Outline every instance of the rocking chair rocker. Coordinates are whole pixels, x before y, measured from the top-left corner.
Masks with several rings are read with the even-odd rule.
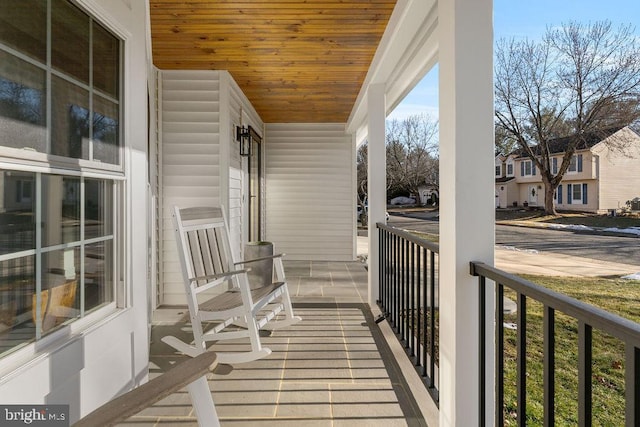
[[[251,350],[243,352],[217,352],[219,363],[233,364],[249,362],[270,355],[271,349],[262,346],[259,333],[260,329],[271,330],[291,325],[301,320],[293,312],[282,262],[282,254],[251,260],[235,261],[232,254],[227,225],[222,209],[213,207],[175,208],[173,217],[194,339],[194,344],[190,345],[172,336],[162,338],[163,342],[188,355],[194,357],[206,351],[206,342],[243,338],[249,338]],[[275,277],[275,282],[251,287],[247,273],[251,268],[242,268],[256,261],[262,261],[273,258]],[[202,325],[207,322],[218,322],[205,333]],[[200,303],[198,296],[202,297],[203,292],[207,292],[208,299]],[[229,330],[232,325],[238,328]]]

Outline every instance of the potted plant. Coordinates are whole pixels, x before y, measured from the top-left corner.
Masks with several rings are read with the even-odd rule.
[[[273,280],[273,260],[269,258],[267,259],[252,263],[246,266],[252,269],[248,273],[251,290],[257,288],[271,284]],[[252,241],[245,244],[244,257],[245,261],[273,256],[274,252],[274,247],[272,242],[264,241]]]

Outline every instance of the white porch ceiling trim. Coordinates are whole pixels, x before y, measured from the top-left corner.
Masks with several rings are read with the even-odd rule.
[[[393,110],[438,61],[438,37],[437,33],[438,19],[437,0],[399,0],[396,5],[355,103],[346,126],[347,133],[355,134],[357,146],[367,138],[367,95],[369,87],[374,84],[385,84],[387,114]]]

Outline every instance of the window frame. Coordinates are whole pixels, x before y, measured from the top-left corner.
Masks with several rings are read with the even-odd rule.
[[[581,173],[583,169],[582,165],[583,163],[583,157],[581,153],[577,153],[572,155],[569,166],[567,169],[567,174],[574,174]]]
[[[89,87],[91,95],[116,102],[118,112],[117,147],[118,165],[93,159],[81,159],[61,156],[17,148],[0,146],[0,169],[34,173],[39,183],[44,176],[53,175],[79,177],[83,190],[86,179],[97,179],[112,185],[111,203],[111,235],[85,239],[84,232],[84,222],[86,218],[84,210],[84,191],[82,192],[81,211],[81,238],[71,243],[43,247],[37,243],[34,250],[8,253],[6,258],[16,258],[30,252],[42,254],[66,248],[82,247],[104,241],[111,241],[111,294],[109,299],[96,308],[70,320],[47,334],[36,334],[36,338],[18,345],[0,356],[0,373],[27,355],[35,355],[44,347],[58,343],[63,346],[70,333],[76,333],[105,318],[119,308],[125,308],[129,305],[124,278],[128,276],[127,245],[124,229],[126,222],[124,218],[130,206],[125,197],[129,187],[126,168],[128,154],[124,113],[127,100],[126,71],[127,44],[130,36],[118,23],[107,17],[87,0],[66,0],[83,12],[91,29],[97,24],[116,38],[118,45],[117,84],[118,100],[94,87]],[[51,93],[52,76],[60,77],[81,87],[87,87],[80,82],[53,69],[50,58],[45,65],[7,45],[0,45],[0,49],[46,71],[46,112],[47,151],[51,151],[52,102]],[[34,184],[31,192],[34,202],[34,214],[38,219],[37,211],[43,208],[38,188],[39,184]],[[48,28],[46,34],[47,52],[51,51],[51,0],[47,0]],[[80,267],[83,275],[86,262],[82,254]],[[93,64],[93,46],[89,54],[89,61]],[[88,44],[94,44],[91,36]],[[36,276],[41,274],[35,267]],[[82,297],[79,304],[84,304]]]
[[[43,71],[45,75],[46,119],[45,123],[46,131],[46,152],[4,146],[0,146],[0,159],[11,161],[29,161],[48,165],[53,168],[112,173],[116,176],[124,173],[124,102],[125,48],[126,34],[114,27],[112,23],[108,23],[81,1],[65,0],[86,15],[87,25],[93,28],[93,24],[99,25],[117,39],[119,43],[118,59],[119,63],[117,72],[119,77],[118,99],[95,87],[91,75],[89,84],[83,82],[56,69],[51,62],[51,46],[52,42],[51,19],[51,0],[46,0],[48,9],[46,37],[47,63],[43,63],[32,57],[0,42],[0,50]],[[52,86],[54,78],[62,80],[84,90],[88,91],[90,99],[90,111],[93,118],[93,98],[97,97],[117,104],[119,109],[118,118],[118,164],[107,163],[94,159],[86,159],[62,156],[51,153],[52,136]],[[89,152],[93,155],[95,143],[93,137],[93,126],[89,126],[90,136],[90,147]],[[89,65],[91,70],[93,62],[92,30],[90,33]]]
[[[584,198],[588,198],[588,182],[573,182],[567,185],[567,187],[572,186],[567,191],[567,197],[571,196],[570,202],[568,198],[568,204],[573,205],[588,205],[588,200],[586,203]],[[576,191],[575,189],[577,186],[579,189],[580,196],[577,200],[574,196]]]
[[[526,159],[528,160],[522,160],[522,176],[525,177],[535,176],[536,175],[536,171],[535,164],[531,159]]]
[[[514,162],[512,161],[507,161],[506,165],[507,167],[506,176],[509,177],[513,177],[514,175]]]

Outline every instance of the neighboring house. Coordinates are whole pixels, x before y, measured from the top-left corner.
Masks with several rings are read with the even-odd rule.
[[[434,205],[438,203],[439,197],[439,191],[437,187],[431,186],[423,186],[419,188],[419,200],[421,205]]]
[[[518,186],[515,176],[515,155],[510,155],[498,154],[495,159],[495,208],[504,208],[510,206],[514,206],[518,204],[519,197]]]
[[[610,129],[603,136],[588,136],[575,152],[570,165],[554,195],[555,202],[558,209],[604,213],[609,210],[623,208],[627,201],[636,197],[640,186],[640,169],[636,166],[640,156],[640,136],[629,127]],[[504,208],[510,206],[544,206],[544,187],[540,173],[531,159],[515,153],[507,156],[501,154],[495,157],[495,175],[496,207]],[[556,173],[561,164],[568,138],[560,138],[550,143],[552,154],[552,173]]]

